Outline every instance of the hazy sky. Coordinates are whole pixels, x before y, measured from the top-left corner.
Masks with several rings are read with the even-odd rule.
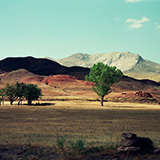
[[[113,51],[120,52],[128,51],[140,55],[144,58],[150,60],[160,63],[160,0],[0,0],[0,60],[6,57],[22,57],[26,56],[43,57],[50,57],[57,60],[69,56],[74,53],[86,53],[90,54],[99,53],[108,53]]]

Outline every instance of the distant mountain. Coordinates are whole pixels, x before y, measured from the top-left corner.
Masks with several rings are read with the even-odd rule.
[[[104,62],[102,63],[107,64],[110,66],[115,66],[120,69],[124,72],[149,72],[160,73],[160,64],[147,60],[143,59],[140,55],[131,53],[129,52],[113,52],[109,53],[96,54],[88,55],[90,54],[77,53],[65,58],[56,61],[63,65],[70,67],[71,66],[77,66],[90,67],[94,64],[98,63],[99,62]]]
[[[67,67],[63,66],[56,62],[51,60],[42,58],[26,57],[18,57],[16,58],[7,58],[3,60],[0,61],[0,71],[1,73],[5,72],[9,72],[20,69],[24,69],[35,74],[48,76],[49,75],[64,74],[76,76],[80,79],[84,79],[84,76],[89,73],[89,68],[79,67]]]

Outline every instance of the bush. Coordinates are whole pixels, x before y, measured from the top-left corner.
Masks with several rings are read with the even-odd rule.
[[[78,153],[79,153],[85,149],[85,143],[81,138],[79,139],[78,139],[74,141],[70,141],[69,143],[72,150]]]
[[[56,143],[59,149],[60,148],[63,152],[64,150],[64,146],[66,141],[64,137],[58,137],[56,141]]]

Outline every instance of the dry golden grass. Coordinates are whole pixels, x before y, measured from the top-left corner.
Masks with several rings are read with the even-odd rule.
[[[103,107],[100,106],[100,102],[94,102],[82,100],[74,100],[70,101],[63,101],[41,102],[39,103],[49,103],[46,105],[37,105],[33,106],[21,105],[19,106],[15,105],[11,106],[5,102],[5,105],[0,106],[0,144],[27,144],[31,143],[35,145],[46,146],[51,146],[55,145],[56,138],[59,136],[64,136],[69,139],[74,139],[78,137],[82,137],[87,141],[87,145],[91,146],[96,145],[105,145],[109,144],[114,143],[118,144],[121,139],[121,134],[124,132],[133,132],[140,136],[148,137],[152,139],[156,147],[160,147],[160,136],[159,138],[160,130],[159,124],[160,122],[160,105],[135,104],[129,103],[117,103],[105,102]]]

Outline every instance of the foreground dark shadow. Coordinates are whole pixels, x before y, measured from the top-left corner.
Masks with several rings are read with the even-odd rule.
[[[38,146],[30,145],[32,144],[14,145],[9,144],[7,145],[0,145],[0,159],[3,160],[17,160],[21,159],[26,160],[53,160],[51,159],[58,160],[158,160],[160,159],[160,155],[151,155],[147,154],[143,155],[142,154],[138,155],[125,155],[119,154],[114,150],[106,150],[108,149],[101,151],[96,150],[98,151],[93,150],[89,152],[82,152],[77,154],[73,157],[72,158],[73,153],[74,152],[70,151],[63,153],[61,151],[57,150],[56,146],[50,147]]]

